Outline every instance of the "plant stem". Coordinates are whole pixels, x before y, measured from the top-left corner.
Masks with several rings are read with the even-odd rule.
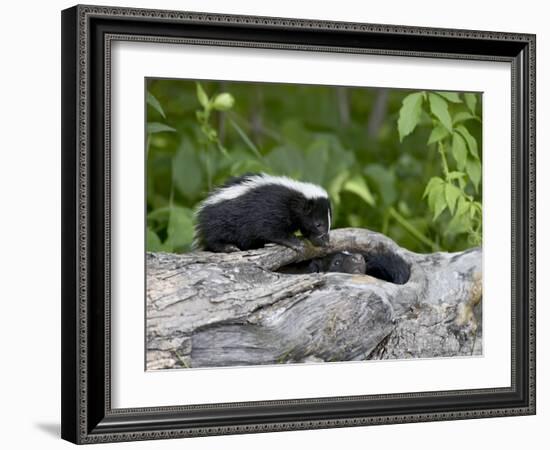
[[[283,137],[277,132],[267,127],[262,123],[260,129],[259,127],[258,132],[280,143],[284,142],[283,141]],[[230,111],[230,115],[234,120],[236,122],[240,122],[242,127],[248,126],[248,120],[240,115],[234,111]]]
[[[430,247],[432,251],[438,251],[439,247],[436,243],[425,236],[412,224],[392,207],[390,207],[388,211],[389,215],[395,219],[399,224],[421,242]]]
[[[446,181],[448,182],[449,172],[448,164],[446,159],[445,150],[442,142],[440,140],[438,143],[438,150],[441,156],[443,169]]]

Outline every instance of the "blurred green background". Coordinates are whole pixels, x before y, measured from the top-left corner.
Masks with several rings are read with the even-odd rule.
[[[364,227],[387,234],[400,245],[417,252],[458,251],[481,243],[481,95],[477,94],[389,89],[233,82],[148,79],[147,84],[147,251],[185,252],[190,250],[193,237],[193,210],[211,189],[231,176],[260,171],[320,184],[330,193],[334,213],[333,228]]]

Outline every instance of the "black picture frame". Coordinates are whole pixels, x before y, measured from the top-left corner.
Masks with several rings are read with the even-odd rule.
[[[89,443],[352,426],[535,414],[535,35],[524,34],[243,16],[78,5],[62,12],[62,438],[75,443]],[[512,67],[512,216],[512,360],[511,387],[501,388],[309,399],[128,409],[111,409],[110,386],[110,181],[110,45],[115,39],[164,43],[190,42],[198,44],[391,55],[510,62]]]

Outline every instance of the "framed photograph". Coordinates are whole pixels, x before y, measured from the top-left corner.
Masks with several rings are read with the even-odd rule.
[[[91,6],[76,6],[62,11],[62,437],[76,444],[535,414],[535,35]]]

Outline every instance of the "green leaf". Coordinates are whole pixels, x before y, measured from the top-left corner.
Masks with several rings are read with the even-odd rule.
[[[443,180],[439,179],[431,183],[429,181],[427,188],[430,188],[426,190],[428,198],[428,205],[431,211],[435,211],[436,207],[436,201],[440,196],[445,202],[444,194],[444,190],[445,184]],[[436,178],[438,177],[433,177]]]
[[[467,174],[475,188],[476,192],[478,192],[479,184],[481,180],[481,163],[477,160],[468,159],[466,165],[466,170]]]
[[[257,157],[261,159],[262,155],[256,146],[250,139],[247,135],[239,126],[236,122],[231,119],[230,118],[230,122],[232,126],[236,131],[244,142],[248,147],[256,156]]]
[[[165,243],[166,247],[173,251],[181,251],[189,248],[192,242],[194,233],[193,224],[193,216],[192,211],[187,208],[176,206],[172,206],[168,223],[167,232],[167,239]]]
[[[462,193],[460,189],[454,185],[450,183],[445,185],[445,197],[447,205],[452,215],[453,213],[458,199]]]
[[[159,101],[149,92],[147,92],[147,103],[157,111],[158,111],[163,118],[166,119],[166,116],[162,107]]]
[[[160,239],[156,233],[147,227],[147,231],[146,240],[147,238],[146,247],[148,252],[156,252],[161,251],[163,250],[163,246],[160,240]]]
[[[455,114],[454,113],[453,120],[453,124],[461,123],[462,122],[473,119],[476,119],[476,116],[472,115],[470,112],[462,111]]]
[[[478,208],[479,203],[477,202],[471,202],[473,203],[469,203],[470,209],[469,211],[470,215],[470,220],[473,220],[476,215],[478,214],[481,216],[481,209],[477,209],[482,207],[479,206]],[[481,217],[480,218],[481,221]]]
[[[462,103],[462,101],[459,96],[456,92],[442,92],[438,91],[436,93],[444,98],[448,101],[454,103]]]
[[[148,122],[147,125],[147,133],[152,134],[162,132],[176,132],[177,130],[165,124],[157,122]]]
[[[156,221],[165,222],[167,223],[169,215],[170,207],[168,206],[164,206],[166,207],[159,207],[153,210],[147,214],[147,219],[148,223]]]
[[[449,134],[448,130],[443,126],[439,123],[432,131],[429,137],[428,141],[428,145],[439,142],[440,141],[447,137]]]
[[[467,212],[460,214],[455,214],[447,226],[445,233],[449,235],[458,234],[466,232],[470,229],[470,219]],[[463,209],[463,205],[459,205],[459,208]]]
[[[400,141],[401,141],[414,130],[418,123],[419,122],[422,110],[422,104],[424,96],[424,92],[419,92],[410,94],[403,99],[401,108],[399,113],[398,126],[398,130]]]
[[[471,220],[473,220],[477,212],[477,209],[474,203],[469,203],[469,215]]]
[[[477,202],[478,201],[474,201],[469,203],[469,212],[470,218],[471,220],[475,220],[478,215],[477,219],[480,223],[481,222],[482,218],[482,208],[481,203]]]
[[[448,173],[447,178],[450,180],[460,179],[465,177],[466,175],[464,172],[454,171]]]
[[[466,142],[468,146],[470,153],[474,158],[479,159],[478,147],[476,139],[475,139],[463,125],[459,125],[456,129],[462,136]]]
[[[466,164],[468,150],[467,150],[465,141],[460,134],[455,132],[452,139],[452,154],[457,164],[458,169],[462,171],[465,168]]]
[[[340,194],[343,189],[343,186],[346,180],[348,179],[349,173],[346,169],[335,176],[331,181],[328,187],[328,191],[331,198],[337,205],[340,204]]]
[[[467,213],[470,208],[470,203],[462,196],[458,199],[457,206],[457,207],[455,215],[459,216],[465,213]]]
[[[426,187],[424,192],[423,197],[424,198],[429,195],[432,189],[439,187],[445,184],[444,180],[439,177],[432,177],[429,181]]]
[[[229,93],[222,93],[217,95],[214,100],[212,104],[213,108],[219,111],[226,111],[232,108],[235,102],[234,97]]]
[[[448,105],[446,101],[440,96],[433,93],[429,93],[428,96],[430,104],[430,108],[432,113],[441,123],[449,132],[452,132],[452,120],[448,110]]]
[[[196,90],[197,98],[199,102],[204,109],[208,109],[210,105],[209,104],[209,99],[201,84],[200,83],[196,83]]]
[[[476,115],[477,95],[472,93],[466,93],[464,94],[465,102],[468,108],[474,116]]]
[[[446,199],[444,193],[444,188],[443,187],[434,189],[435,195],[434,193],[433,208],[434,215],[433,220],[435,221],[447,207]]]
[[[360,175],[356,175],[346,181],[343,186],[343,190],[353,193],[357,195],[361,198],[368,204],[375,207],[375,200],[364,178]]]

